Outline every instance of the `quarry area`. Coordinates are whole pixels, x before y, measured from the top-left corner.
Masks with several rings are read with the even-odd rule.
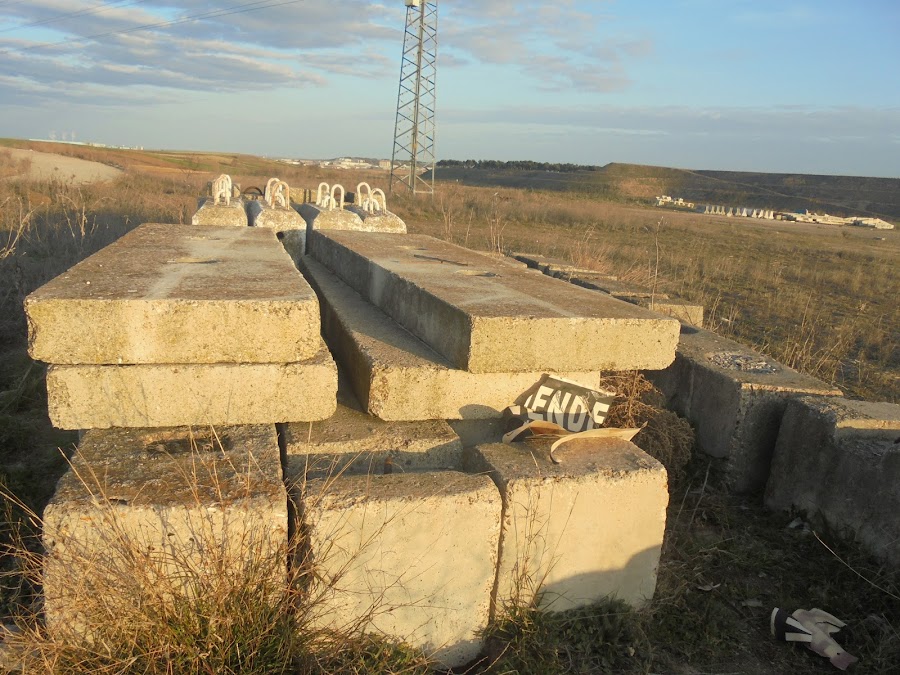
[[[210,183],[187,223],[145,222],[26,296],[30,357],[45,364],[49,418],[57,429],[78,431],[79,444],[42,515],[42,613],[46,632],[56,641],[93,644],[107,640],[111,616],[128,617],[151,597],[168,606],[215,591],[208,579],[251,577],[264,594],[297,585],[312,602],[303,624],[308,631],[355,631],[405,645],[427,656],[429,668],[479,673],[504,657],[491,630],[519,607],[562,616],[611,600],[640,612],[652,607],[672,518],[695,520],[712,466],[723,487],[722,497],[760,494],[766,510],[835,533],[890,570],[900,565],[900,405],[847,399],[840,389],[705,328],[709,307],[569,261],[530,251],[484,252],[410,232],[382,191],[361,181],[352,192],[328,182],[302,189],[272,177],[263,189],[245,192],[225,174]],[[549,375],[614,397],[604,423],[557,446],[561,431],[512,440],[509,407],[522,404]],[[693,449],[707,469],[702,484],[673,504],[670,487],[686,470]],[[648,662],[630,646],[599,672],[643,671]],[[8,667],[28,672],[37,656],[15,648],[14,633],[5,652]],[[694,594],[715,594],[713,579],[690,579]],[[550,418],[563,426],[567,403],[557,399]],[[682,513],[690,493],[694,515]]]

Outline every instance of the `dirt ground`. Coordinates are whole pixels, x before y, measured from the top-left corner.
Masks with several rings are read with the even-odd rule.
[[[7,149],[14,161],[31,160],[27,173],[15,177],[36,180],[44,180],[55,178],[79,185],[114,180],[122,174],[122,170],[103,164],[61,155],[14,148]]]

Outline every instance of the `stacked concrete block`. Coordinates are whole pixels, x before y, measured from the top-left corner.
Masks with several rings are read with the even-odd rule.
[[[314,231],[308,241],[312,256],[376,307],[447,359],[454,367],[474,373],[521,372],[539,370],[623,370],[640,368],[659,369],[671,363],[678,337],[678,323],[622,302],[560,282],[545,280],[511,267],[497,265],[485,257],[428,236],[412,235],[400,238],[386,234]]]
[[[450,362],[376,308],[308,255],[301,262],[301,269],[319,294],[324,335],[333,353],[346,372],[351,386],[364,411],[385,420],[401,421],[440,419],[449,420],[499,418],[503,410],[540,379],[543,371],[495,373],[474,373],[453,367]],[[565,371],[556,373],[591,387],[599,384],[601,373],[597,371]]]
[[[757,492],[765,487],[783,413],[789,399],[801,395],[839,396],[841,392],[833,386],[784,366],[736,342],[701,329],[683,326],[674,364],[663,370],[645,372],[646,376],[666,396],[668,407],[689,420],[694,427],[699,448],[709,455],[723,460],[727,481],[735,492]]]
[[[90,430],[83,436],[69,472],[63,476],[43,515],[43,538],[47,553],[44,562],[44,610],[48,629],[55,635],[91,638],[99,623],[119,615],[133,617],[145,603],[178,596],[190,599],[198,589],[215,587],[217,578],[247,579],[263,589],[267,586],[275,593],[286,581],[287,502],[274,424],[210,429],[142,429]]]
[[[49,363],[48,390],[51,421],[63,428],[105,428],[115,426],[153,426],[241,424],[327,419],[335,409],[337,377],[335,366],[321,340],[318,301],[271,231],[246,228],[191,228],[147,223],[31,294],[25,301],[30,329],[30,350],[32,357]]]
[[[873,555],[895,567],[900,567],[900,460],[900,406],[894,404],[854,401],[841,398],[799,397],[788,402],[779,433],[765,494],[765,504],[769,509],[801,513],[817,525],[826,524],[830,529],[861,545]]]
[[[491,476],[503,497],[503,526],[500,543],[495,612],[510,603],[530,603],[538,591],[542,608],[561,611],[614,596],[634,606],[644,606],[653,596],[664,533],[668,494],[666,470],[660,463],[629,442],[617,439],[585,439],[571,441],[558,449],[559,465],[550,461],[548,443],[520,444],[524,447],[490,444],[467,449],[464,461],[466,470]]]
[[[318,612],[313,623],[326,627],[355,628],[403,639],[448,667],[459,666],[476,657],[482,645],[481,635],[489,620],[491,593],[495,580],[502,501],[490,478],[445,471],[396,475],[348,476],[307,481],[301,504],[309,534],[312,562],[317,568],[316,581],[310,590]]]

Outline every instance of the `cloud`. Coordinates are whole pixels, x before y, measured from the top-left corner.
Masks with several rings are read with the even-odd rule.
[[[345,0],[339,5],[330,0],[235,0],[216,10],[205,0],[183,0],[175,10],[168,0],[119,0],[117,5],[100,5],[94,0],[33,0],[0,5],[0,76],[14,77],[38,87],[55,86],[60,96],[81,98],[75,87],[120,87],[122,101],[140,101],[139,87],[212,92],[266,89],[276,87],[319,87],[333,77],[395,78],[405,12],[403,4]],[[604,38],[599,30],[599,15],[577,9],[582,4],[564,0],[552,5],[532,0],[461,0],[441,6],[440,26],[441,64],[452,67],[480,64],[514,67],[544,90],[574,89],[592,92],[620,91],[631,84],[626,68],[630,60],[643,58],[652,51],[652,43],[642,37]]]

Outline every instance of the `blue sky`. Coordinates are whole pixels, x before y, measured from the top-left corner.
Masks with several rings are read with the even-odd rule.
[[[484,0],[444,0],[440,3],[437,155],[457,159],[512,159],[599,164],[616,161],[679,167],[900,177],[900,3],[895,0],[603,0],[596,2]],[[159,148],[238,151],[289,157],[390,156],[404,15],[404,1],[246,0],[0,0],[0,135],[39,138],[74,134],[78,140]],[[138,28],[226,9],[258,10],[201,18],[152,29]]]

